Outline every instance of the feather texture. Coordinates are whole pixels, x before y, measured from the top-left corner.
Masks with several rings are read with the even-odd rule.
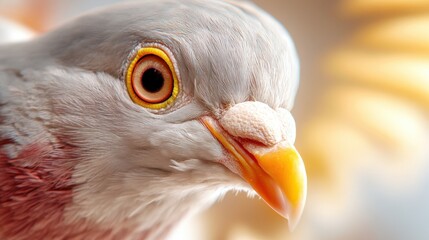
[[[219,163],[227,158],[223,148],[197,118],[210,112],[215,115],[221,113],[224,107],[251,99],[263,102],[280,113],[291,108],[298,83],[298,63],[293,45],[286,31],[275,20],[250,3],[242,1],[236,2],[184,0],[180,1],[165,0],[150,1],[121,5],[87,14],[50,33],[28,42],[0,46],[0,178],[1,182],[0,215],[0,236],[10,237],[47,236],[54,238],[101,239],[159,239],[179,219],[208,206],[230,189],[252,191],[246,183]],[[135,52],[144,44],[161,44],[171,50],[179,70],[182,87],[177,102],[169,112],[154,113],[133,103],[127,93],[123,78],[125,68]]]

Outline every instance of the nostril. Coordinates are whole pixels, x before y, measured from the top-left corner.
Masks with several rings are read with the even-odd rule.
[[[241,139],[254,141],[270,147],[283,140],[282,124],[276,112],[266,104],[259,102],[244,102],[236,105],[227,110],[219,121],[222,126],[230,135],[241,138]]]

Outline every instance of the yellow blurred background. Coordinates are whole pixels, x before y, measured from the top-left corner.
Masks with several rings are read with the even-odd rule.
[[[302,221],[293,233],[289,232],[286,221],[279,217],[259,199],[248,199],[244,196],[231,194],[206,212],[187,221],[173,234],[172,239],[195,240],[261,240],[380,239],[429,239],[429,5],[429,0],[256,0],[257,4],[272,14],[286,26],[295,41],[301,60],[301,84],[293,113],[297,121],[297,147],[302,153],[308,171],[309,183],[308,201]],[[120,0],[0,0],[0,16],[19,22],[37,34],[47,31],[64,21],[89,9],[115,2]],[[18,38],[26,36],[24,31]]]

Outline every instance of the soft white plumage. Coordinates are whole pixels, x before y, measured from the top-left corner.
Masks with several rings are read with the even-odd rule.
[[[290,176],[284,177],[266,169],[263,155],[286,146],[293,149],[295,126],[290,111],[298,84],[298,63],[293,45],[286,31],[271,17],[249,2],[236,2],[183,0],[179,1],[163,0],[127,4],[91,13],[75,20],[52,32],[28,42],[0,47],[0,163],[0,180],[4,181],[4,197],[0,202],[6,207],[0,208],[0,223],[9,223],[0,232],[5,238],[36,236],[67,238],[75,235],[85,237],[158,239],[182,217],[208,206],[230,189],[251,191],[245,179],[280,213],[294,220],[293,225],[299,219],[305,199],[305,187],[295,187],[286,182],[279,183],[281,188],[273,185],[272,180],[294,178],[293,171]],[[138,50],[146,47],[165,48],[175,67],[180,81],[180,91],[174,103],[161,110],[147,109],[133,102],[124,83],[127,69]],[[236,157],[221,140],[224,135],[231,144],[254,156],[258,164],[256,175],[248,175]],[[29,199],[49,199],[54,202],[60,196],[59,204],[29,206]],[[47,189],[28,184],[38,179],[45,182]],[[23,213],[14,212],[17,206],[29,210]],[[45,210],[46,216],[42,219],[33,216]],[[262,111],[258,122],[252,112]],[[306,184],[300,175],[298,183]],[[304,169],[299,161],[299,174]],[[24,179],[21,185],[15,179]],[[271,116],[270,120],[264,119],[264,115]],[[46,173],[52,178],[43,179]],[[274,187],[265,192],[267,186]],[[287,195],[296,191],[298,195]]]

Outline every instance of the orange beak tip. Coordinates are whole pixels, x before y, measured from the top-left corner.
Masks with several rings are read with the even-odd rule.
[[[288,219],[289,229],[294,230],[302,215],[306,200],[307,188],[307,178],[304,164],[301,157],[294,147],[284,143],[280,143],[274,147],[254,150],[252,153],[262,170],[267,174],[271,181],[258,181],[263,184],[252,185],[255,189],[267,203],[269,205],[281,215]]]

